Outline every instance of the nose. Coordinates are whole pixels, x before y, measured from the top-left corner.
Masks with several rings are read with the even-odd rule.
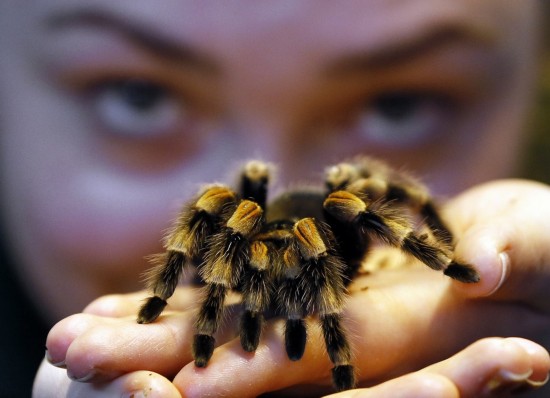
[[[318,180],[322,174],[322,170],[316,162],[312,161],[307,149],[299,141],[299,132],[293,131],[292,127],[278,121],[258,123],[242,123],[234,127],[233,133],[240,144],[238,148],[238,159],[243,161],[249,159],[257,159],[273,164],[275,168],[274,177],[271,182],[272,190],[284,188],[293,185]]]

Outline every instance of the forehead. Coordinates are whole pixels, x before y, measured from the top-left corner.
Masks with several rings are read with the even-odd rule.
[[[121,0],[114,2],[107,0],[34,0],[33,4],[37,12],[32,14],[40,20],[54,14],[83,9],[109,13],[155,30],[168,37],[198,43],[212,51],[222,53],[227,51],[240,52],[252,47],[264,46],[265,51],[276,52],[281,45],[287,51],[294,49],[301,51],[323,48],[327,51],[354,49],[359,46],[370,48],[385,45],[387,39],[404,37],[441,26],[463,26],[467,29],[499,30],[522,19],[518,9],[529,8],[530,1],[513,2],[494,0],[475,1],[469,0],[345,0],[338,1],[318,0],[291,0],[269,1],[237,0],[223,2],[211,0],[198,1],[174,0]]]

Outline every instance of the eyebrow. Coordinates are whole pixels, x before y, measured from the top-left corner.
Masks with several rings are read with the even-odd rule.
[[[47,29],[60,30],[74,27],[87,26],[107,29],[121,35],[135,45],[158,57],[173,63],[187,66],[211,74],[220,74],[220,67],[214,60],[192,46],[183,42],[176,41],[150,29],[122,17],[99,10],[85,8],[66,11],[50,15],[45,20]]]
[[[478,26],[472,26],[458,23],[456,24],[446,24],[432,27],[417,34],[373,50],[361,51],[344,56],[330,63],[327,69],[327,74],[336,76],[350,74],[372,70],[378,70],[405,63],[433,53],[453,43],[470,43],[475,46],[488,47],[496,41],[493,32]]]

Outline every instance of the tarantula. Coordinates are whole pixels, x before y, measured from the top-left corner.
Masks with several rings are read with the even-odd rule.
[[[196,367],[206,367],[216,345],[214,335],[219,328],[224,308],[224,299],[229,291],[240,292],[244,309],[240,322],[240,340],[244,351],[253,352],[258,347],[265,313],[269,308],[287,319],[284,333],[286,352],[291,360],[299,360],[304,353],[307,333],[305,318],[314,314],[319,320],[329,358],[334,365],[331,373],[335,390],[351,389],[356,383],[351,350],[342,321],[342,316],[348,285],[358,272],[373,240],[395,247],[419,260],[434,270],[442,270],[445,275],[463,282],[476,282],[480,279],[474,268],[453,259],[452,234],[442,220],[430,195],[422,184],[374,159],[363,157],[327,168],[324,190],[306,189],[286,192],[267,206],[267,191],[270,172],[268,165],[258,161],[249,161],[241,171],[239,188],[235,190],[223,185],[209,185],[185,206],[164,241],[165,253],[156,256],[155,264],[146,275],[147,286],[153,293],[140,308],[137,321],[141,323],[153,322],[162,312],[175,289],[183,269],[188,264],[197,268],[205,292],[195,323],[196,332],[192,346]],[[415,213],[420,221],[412,220]]]

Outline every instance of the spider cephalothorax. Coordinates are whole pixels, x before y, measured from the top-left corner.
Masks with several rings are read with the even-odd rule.
[[[192,348],[196,366],[203,367],[207,365],[215,346],[214,336],[222,319],[225,297],[229,291],[238,291],[242,297],[243,311],[240,324],[240,340],[244,351],[252,352],[258,347],[265,312],[271,308],[286,319],[285,332],[285,347],[290,360],[299,360],[303,355],[306,343],[306,317],[313,315],[319,320],[329,357],[334,365],[332,372],[333,384],[337,390],[352,388],[355,382],[351,351],[342,321],[347,286],[358,271],[373,239],[397,248],[421,261],[431,268],[463,282],[476,282],[480,279],[474,269],[453,259],[452,234],[442,221],[426,188],[416,181],[370,158],[359,158],[327,169],[324,190],[297,190],[284,193],[266,207],[269,166],[259,161],[248,162],[242,170],[240,186],[237,190],[221,185],[207,186],[184,207],[164,242],[166,252],[156,257],[156,263],[147,276],[147,284],[153,294],[143,305],[138,316],[138,323],[150,323],[160,315],[174,291],[184,266],[190,264],[196,267],[206,290],[195,323],[196,332]],[[414,214],[421,221],[413,222]]]

